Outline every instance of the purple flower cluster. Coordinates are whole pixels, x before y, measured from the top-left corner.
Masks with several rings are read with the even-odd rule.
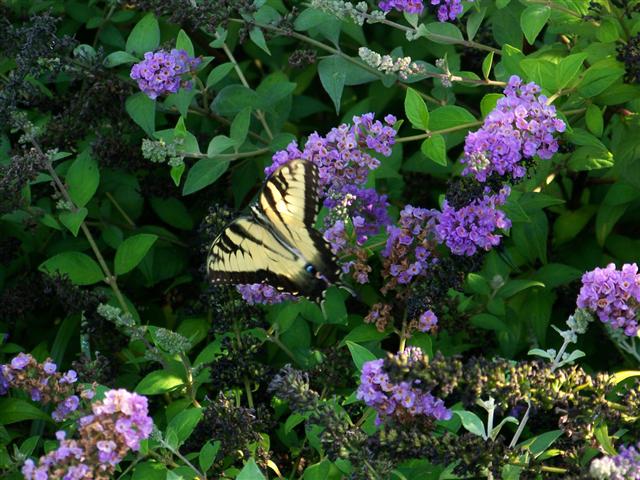
[[[437,327],[438,319],[436,315],[433,311],[429,309],[421,314],[418,320],[418,330],[424,333],[434,330]]]
[[[170,53],[162,50],[155,52],[148,52],[144,54],[144,60],[134,65],[131,70],[130,77],[135,80],[137,80],[138,86],[149,98],[154,99],[161,95],[175,93],[181,88],[191,88],[190,82],[182,80],[183,75],[194,71],[201,61],[199,58],[191,58],[185,50],[172,49]]]
[[[438,420],[446,420],[451,418],[452,414],[450,410],[446,408],[443,401],[419,388],[419,380],[394,384],[384,369],[385,360],[379,359],[364,363],[362,368],[360,385],[357,391],[357,398],[364,401],[367,405],[372,407],[379,413],[375,423],[379,424],[384,417],[394,416],[398,418],[405,417],[407,413],[411,416],[423,415],[432,417]],[[401,355],[406,356],[406,366],[410,369],[416,364],[423,360],[425,354],[417,347],[408,347],[402,353],[398,353],[395,358]]]
[[[393,9],[411,14],[422,14],[424,7],[423,0],[381,0],[378,4],[379,8],[385,12],[385,13],[390,11]]]
[[[590,468],[590,473],[592,477],[597,479],[618,480],[640,479],[640,442],[636,446],[620,447],[618,455],[601,457],[592,461]]]
[[[57,366],[50,358],[41,363],[37,362],[30,354],[20,353],[5,365],[0,365],[0,395],[5,395],[10,387],[27,392],[32,400],[45,404],[55,404],[56,406],[52,414],[52,418],[59,422],[65,419],[68,415],[77,410],[80,402],[79,397],[75,394],[77,375],[73,369],[63,373],[57,371]]]
[[[383,276],[389,279],[381,291],[385,293],[399,284],[407,285],[416,277],[425,273],[430,265],[435,260],[431,252],[435,245],[433,240],[434,223],[437,215],[435,211],[408,205],[400,212],[399,224],[387,226],[387,239],[385,247],[382,252],[383,259]]]
[[[453,21],[463,12],[463,8],[461,0],[429,0],[430,8],[436,13],[437,17],[440,22]],[[377,6],[386,13],[393,9],[411,14],[421,14],[424,9],[423,0],[381,0]]]
[[[640,275],[636,264],[624,264],[621,270],[617,270],[612,262],[605,269],[597,268],[584,274],[582,278],[582,286],[577,301],[577,307],[588,309],[594,312],[602,322],[607,323],[615,329],[623,329],[626,336],[635,336],[638,332],[637,312],[640,305]]]
[[[280,303],[287,300],[295,300],[297,297],[291,293],[280,291],[271,285],[262,283],[263,284],[242,284],[236,285],[236,288],[246,302],[251,305],[260,304],[273,304]]]
[[[453,254],[470,256],[475,254],[480,249],[487,251],[500,243],[502,235],[494,232],[499,229],[507,229],[511,227],[511,222],[503,212],[496,207],[504,204],[510,193],[510,188],[505,185],[498,194],[491,195],[489,189],[485,189],[485,194],[482,199],[476,199],[471,203],[457,210],[444,201],[442,211],[438,217],[435,229],[438,242],[446,244]]]
[[[556,117],[556,111],[554,106],[546,104],[546,97],[538,94],[541,88],[534,83],[524,84],[518,76],[512,76],[504,92],[506,96],[498,101],[496,106],[486,118],[481,129],[468,134],[466,138],[462,163],[466,165],[462,175],[473,175],[478,181],[483,182],[493,173],[501,175],[509,174],[516,179],[526,175],[525,159],[531,159],[536,155],[543,159],[550,159],[558,149],[558,144],[554,134],[565,131],[565,123]]]
[[[58,448],[41,457],[37,465],[33,460],[28,459],[23,466],[22,473],[26,480],[38,480],[50,478],[77,479],[104,479],[111,478],[116,466],[130,450],[139,451],[141,440],[148,438],[153,428],[153,421],[148,415],[147,398],[122,389],[106,391],[105,398],[92,404],[92,413],[79,419],[79,439],[67,439],[64,431],[57,432],[56,436],[60,443]]]
[[[295,159],[302,159],[312,162],[318,167],[320,191],[324,204],[329,210],[329,214],[325,217],[324,234],[335,254],[355,256],[356,260],[343,264],[344,273],[351,271],[356,281],[363,283],[367,281],[370,268],[363,263],[358,247],[390,222],[387,212],[388,203],[386,195],[379,195],[374,189],[364,188],[369,172],[377,168],[381,163],[372,153],[389,156],[395,141],[396,132],[392,127],[398,120],[392,115],[384,116],[384,122],[377,120],[372,112],[354,117],[351,125],[343,124],[330,130],[325,137],[315,132],[309,136],[302,151],[294,140],[287,148],[274,154],[272,164],[265,169],[265,175],[269,176],[281,166]],[[273,304],[296,297],[264,284],[238,285],[238,290],[249,303]]]

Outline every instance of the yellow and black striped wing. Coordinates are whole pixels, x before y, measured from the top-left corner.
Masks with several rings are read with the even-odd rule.
[[[338,280],[339,270],[328,244],[314,227],[317,215],[320,208],[318,169],[313,163],[303,160],[294,160],[285,164],[275,171],[266,181],[258,201],[259,205],[259,212],[264,215],[271,228],[275,230],[276,234],[291,246],[330,283],[334,283]]]
[[[284,245],[269,228],[252,217],[240,217],[230,224],[216,239],[211,246],[207,261],[207,268],[210,281],[215,284],[246,284],[266,282],[275,287],[296,294],[311,295],[323,290],[326,285],[305,269],[307,262],[293,250]]]

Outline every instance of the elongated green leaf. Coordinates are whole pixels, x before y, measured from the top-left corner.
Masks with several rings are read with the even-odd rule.
[[[369,361],[376,360],[376,356],[371,352],[367,349],[357,344],[347,340],[346,344],[350,351],[353,360],[358,370],[361,370],[364,363]]]
[[[50,421],[50,416],[38,408],[28,401],[16,398],[0,398],[0,425],[5,425],[27,420],[39,420]]]
[[[179,377],[172,374],[164,370],[157,370],[148,374],[140,381],[135,390],[138,393],[146,395],[152,395],[161,394],[172,390],[183,384],[183,380]]]
[[[331,99],[334,105],[337,114],[340,110],[340,105],[346,79],[346,74],[343,70],[339,69],[337,63],[328,59],[323,59],[318,66],[318,70],[321,82],[321,83]]]
[[[429,112],[426,103],[418,93],[413,88],[408,88],[405,98],[404,106],[406,115],[414,128],[427,131],[429,127]]]
[[[51,257],[40,265],[39,270],[52,275],[58,273],[62,275],[67,275],[72,282],[77,285],[89,285],[94,284],[104,279],[104,274],[96,262],[91,258],[85,254],[80,252],[64,252]]]
[[[126,51],[133,54],[140,56],[149,51],[151,51],[157,48],[160,42],[160,30],[158,22],[152,13],[147,13],[136,25],[131,31],[126,43]]]
[[[125,104],[125,108],[130,117],[152,138],[155,130],[155,102],[149,98],[146,94],[140,92],[127,98]]]
[[[117,249],[114,262],[114,267],[116,275],[121,275],[134,269],[142,260],[158,238],[157,235],[149,234],[138,234],[124,240]]]
[[[530,5],[521,13],[520,22],[521,28],[529,44],[533,44],[536,38],[550,17],[551,12],[551,8],[544,5]]]
[[[97,190],[100,180],[100,175],[97,163],[90,155],[88,150],[84,150],[71,165],[65,178],[69,190],[69,194],[75,204],[79,207],[84,207],[91,199]]]
[[[208,186],[213,183],[225,173],[229,166],[229,160],[222,160],[205,158],[198,161],[189,171],[183,190],[183,195],[188,195]]]
[[[265,475],[261,472],[253,458],[250,458],[245,465],[236,478],[236,480],[266,480]]]

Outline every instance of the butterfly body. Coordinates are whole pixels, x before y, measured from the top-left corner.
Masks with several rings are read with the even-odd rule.
[[[319,298],[328,285],[338,281],[339,270],[327,243],[314,227],[320,204],[318,189],[318,171],[316,165],[303,160],[294,160],[278,168],[266,181],[256,204],[252,205],[249,215],[241,216],[228,225],[212,244],[207,261],[209,279],[216,284],[267,283],[281,290],[313,298]]]

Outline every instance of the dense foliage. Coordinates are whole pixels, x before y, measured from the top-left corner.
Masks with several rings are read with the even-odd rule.
[[[640,478],[640,346],[638,342],[640,229],[640,0],[308,0],[11,0],[0,4],[0,476],[4,478],[239,479]],[[316,301],[265,283],[213,286],[207,279],[206,258],[213,240],[256,198],[266,177],[296,158],[316,165],[322,208],[316,225],[336,255],[343,276]]]

